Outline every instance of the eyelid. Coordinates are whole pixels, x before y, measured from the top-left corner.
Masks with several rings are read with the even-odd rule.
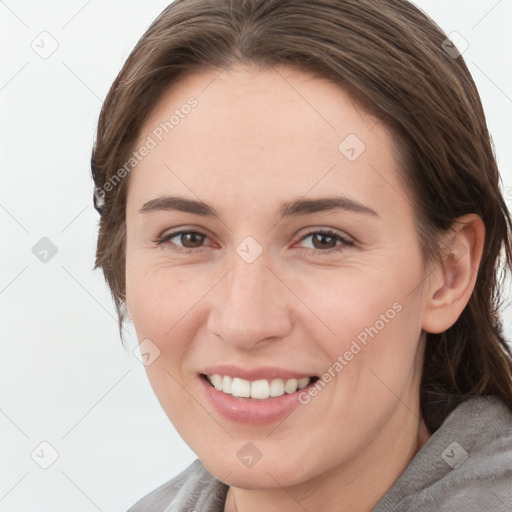
[[[319,233],[335,237],[338,237],[343,240],[347,242],[355,243],[355,239],[346,233],[333,228],[312,226],[312,227],[304,228],[307,230],[304,234],[299,236],[298,240],[300,241],[308,237]]]

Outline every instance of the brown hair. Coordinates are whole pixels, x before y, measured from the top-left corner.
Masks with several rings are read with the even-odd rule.
[[[468,304],[454,325],[441,334],[427,334],[420,398],[423,417],[430,431],[434,432],[450,412],[462,401],[473,395],[498,395],[512,410],[512,355],[503,335],[499,317],[500,300],[499,271],[512,267],[511,219],[500,190],[498,170],[477,89],[462,58],[446,45],[446,34],[427,16],[407,0],[177,0],[162,12],[139,41],[112,85],[101,111],[93,154],[95,181],[104,204],[100,222],[95,269],[101,267],[112,293],[118,314],[121,339],[125,307],[125,216],[128,176],[112,187],[105,187],[128,159],[144,122],[162,93],[189,72],[224,69],[238,62],[266,67],[285,65],[334,81],[353,95],[361,105],[391,129],[400,148],[400,171],[414,200],[418,235],[426,264],[440,253],[436,235],[448,229],[457,217],[474,212],[482,218],[486,228],[485,244],[476,284]],[[502,249],[504,258],[502,268],[499,257]]]

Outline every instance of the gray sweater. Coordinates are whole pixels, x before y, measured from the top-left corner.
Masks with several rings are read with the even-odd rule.
[[[499,398],[492,396],[468,399],[451,412],[439,428],[430,438],[374,509],[373,512],[512,512],[512,413]],[[223,512],[228,486],[217,479],[208,472],[200,461],[196,460],[180,474],[139,500],[128,512]]]

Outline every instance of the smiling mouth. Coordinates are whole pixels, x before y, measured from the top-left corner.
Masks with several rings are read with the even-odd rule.
[[[279,378],[269,379],[262,379],[251,381],[226,375],[212,374],[213,375],[201,374],[199,375],[217,390],[237,398],[245,398],[251,400],[265,400],[271,398],[277,398],[286,394],[292,394],[318,381],[319,377],[315,376],[296,379],[283,379]]]

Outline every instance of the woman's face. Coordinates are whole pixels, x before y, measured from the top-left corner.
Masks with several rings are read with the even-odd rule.
[[[352,478],[377,466],[376,460],[410,460],[420,424],[418,396],[423,349],[422,322],[428,288],[415,229],[410,195],[399,182],[390,133],[378,120],[365,114],[341,88],[327,81],[285,68],[267,70],[239,67],[222,72],[192,75],[169,89],[151,114],[136,146],[138,163],[131,173],[127,201],[126,304],[145,355],[148,376],[160,403],[177,430],[210,471],[228,484],[248,488],[294,486],[350,467]],[[214,388],[203,376],[214,375]]]

